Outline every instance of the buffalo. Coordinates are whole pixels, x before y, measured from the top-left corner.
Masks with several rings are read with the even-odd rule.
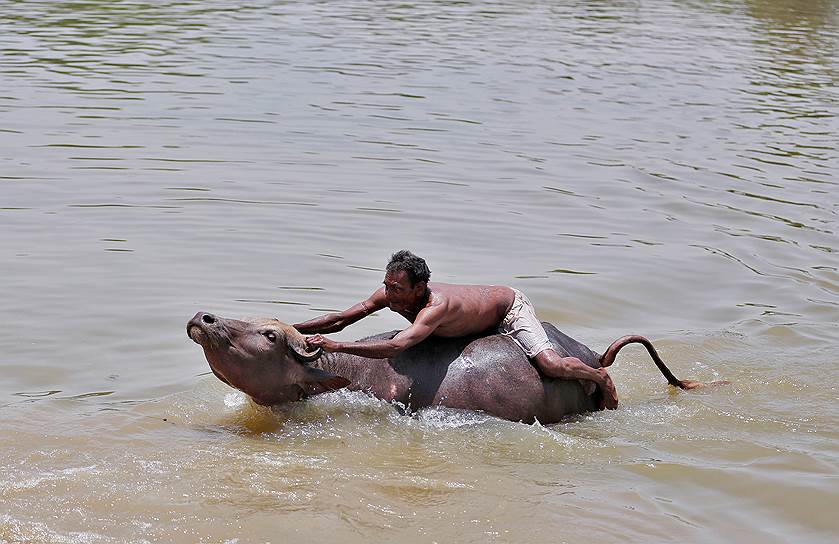
[[[414,412],[433,405],[484,412],[510,421],[553,423],[567,416],[603,409],[601,390],[587,395],[580,381],[550,378],[540,373],[523,352],[510,338],[498,333],[457,338],[430,337],[391,359],[372,359],[340,352],[326,353],[320,349],[309,351],[304,336],[293,327],[274,319],[246,320],[227,319],[199,311],[187,324],[187,335],[202,347],[212,371],[221,381],[244,392],[260,405],[273,406],[344,388],[362,391],[382,400],[399,403]],[[630,342],[643,344],[669,384],[682,389],[692,389],[704,384],[676,378],[665,365],[649,340],[640,336],[625,336],[617,340],[601,356],[544,321],[543,326],[556,350],[564,356],[575,356],[593,369],[612,365],[619,350]],[[369,338],[384,339],[393,337],[398,330]]]

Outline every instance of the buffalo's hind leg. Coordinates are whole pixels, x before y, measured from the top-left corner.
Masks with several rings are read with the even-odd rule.
[[[602,392],[601,408],[615,409],[618,405],[618,398],[613,381],[604,368],[592,368],[576,357],[562,357],[552,349],[546,349],[537,354],[533,359],[542,372],[550,377],[594,382]]]

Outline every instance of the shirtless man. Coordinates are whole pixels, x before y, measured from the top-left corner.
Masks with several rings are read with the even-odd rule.
[[[495,329],[512,338],[545,375],[556,378],[580,379],[590,395],[594,390],[593,384],[602,388],[605,408],[616,409],[618,400],[614,384],[604,368],[593,369],[574,357],[562,357],[553,348],[528,299],[518,290],[505,286],[429,283],[430,271],[423,259],[403,249],[393,255],[387,267],[382,287],[365,300],[339,313],[330,313],[293,326],[303,334],[336,332],[376,311],[386,307],[408,319],[412,324],[389,340],[337,342],[318,334],[306,337],[307,344],[313,348],[320,347],[329,352],[343,352],[371,358],[391,358],[433,334],[443,337],[460,337]]]

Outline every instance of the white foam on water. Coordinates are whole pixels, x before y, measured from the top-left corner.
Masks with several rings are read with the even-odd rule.
[[[31,542],[55,544],[93,544],[118,542],[120,541],[92,531],[76,531],[60,532],[53,529],[46,523],[40,521],[19,519],[6,514],[0,514],[0,543],[4,544],[9,543]],[[139,539],[135,542],[146,544],[147,540]]]
[[[81,475],[96,475],[100,473],[95,465],[84,467],[76,467],[47,471],[19,479],[21,472],[25,472],[25,467],[22,471],[19,467],[15,472],[9,471],[8,474],[17,478],[11,480],[0,482],[0,491],[21,490],[37,488],[44,485],[62,481],[75,480]]]
[[[248,396],[241,392],[235,391],[230,393],[229,393],[224,396],[224,403],[225,407],[232,409],[236,409],[244,407],[248,402]]]

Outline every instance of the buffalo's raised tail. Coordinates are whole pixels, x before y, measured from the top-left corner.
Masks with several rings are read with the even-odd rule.
[[[601,357],[599,361],[602,367],[608,367],[613,363],[620,349],[631,343],[640,343],[646,348],[656,365],[665,377],[670,385],[686,390],[701,387],[707,385],[722,385],[731,383],[727,381],[717,381],[707,384],[691,380],[681,380],[677,379],[665,364],[650,341],[646,337],[635,335],[628,335],[618,339],[611,344]]]

